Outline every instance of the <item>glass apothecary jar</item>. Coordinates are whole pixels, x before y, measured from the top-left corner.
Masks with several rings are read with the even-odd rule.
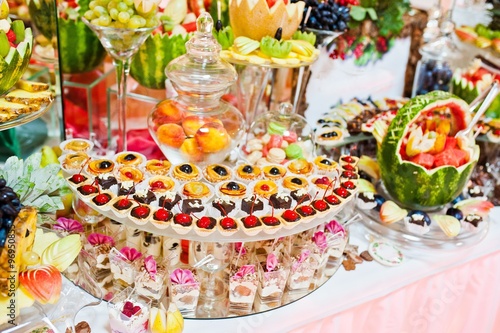
[[[455,63],[459,55],[459,51],[453,43],[451,39],[448,35],[444,35],[425,45],[419,50],[422,56],[417,65],[413,86],[412,97],[425,94],[431,91],[439,90],[442,91],[449,91]]]
[[[242,139],[245,132],[245,121],[240,111],[231,105],[221,100],[222,96],[237,79],[237,75],[233,66],[219,58],[221,47],[212,35],[213,21],[208,13],[202,13],[197,20],[197,31],[194,35],[186,44],[186,54],[171,61],[166,69],[166,75],[177,92],[179,96],[159,102],[150,113],[148,119],[148,127],[152,136],[166,157],[174,164],[190,162],[200,166],[223,161],[233,149],[237,147]]]

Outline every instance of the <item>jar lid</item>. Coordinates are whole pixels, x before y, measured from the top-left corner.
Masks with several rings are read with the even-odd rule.
[[[188,95],[195,98],[218,98],[237,80],[237,73],[233,66],[221,59],[219,55],[221,47],[213,36],[212,32],[213,26],[213,21],[209,13],[203,12],[196,21],[197,29],[194,35],[186,44],[186,54],[175,59],[170,62],[165,71],[166,75],[180,95]]]

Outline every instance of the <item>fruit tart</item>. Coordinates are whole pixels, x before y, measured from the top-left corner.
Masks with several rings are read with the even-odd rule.
[[[191,163],[183,163],[185,164],[176,165],[173,170],[172,172],[172,176],[176,179],[182,181],[194,181],[198,180],[202,177],[201,176],[199,168],[195,165]]]
[[[143,155],[135,152],[124,152],[117,154],[115,157],[117,164],[127,166],[136,166],[136,167],[142,164],[146,159]]]
[[[203,171],[206,180],[212,183],[216,183],[224,181],[231,179],[232,175],[232,173],[231,169],[224,165],[218,164],[211,164],[206,167]]]
[[[171,165],[171,164],[168,160],[164,160],[152,159],[147,162],[145,167],[146,171],[147,172],[152,175],[165,175],[169,172]]]

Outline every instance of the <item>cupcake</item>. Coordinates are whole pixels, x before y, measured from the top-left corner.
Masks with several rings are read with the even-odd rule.
[[[142,204],[150,204],[155,201],[157,199],[154,193],[151,191],[147,189],[139,189],[141,190],[136,190],[135,194],[133,195],[133,199]]]
[[[152,175],[167,175],[170,169],[171,165],[171,164],[168,160],[164,160],[152,159],[147,162],[145,168],[146,172],[147,172]]]
[[[173,179],[169,177],[160,175],[159,176],[155,176],[151,177],[148,183],[151,191],[157,193],[163,193],[170,190],[174,189],[175,185],[175,183]]]
[[[277,193],[278,189],[278,185],[274,182],[269,180],[258,180],[253,186],[253,192],[259,196],[267,198],[276,193]]]
[[[202,199],[206,200],[207,199],[211,196],[213,192],[211,190],[207,185],[201,182],[197,181],[192,181],[184,184],[182,188],[182,193],[185,197],[189,198],[198,199]]]
[[[241,225],[242,223],[243,228],[242,228],[246,235],[251,236],[253,236],[257,234],[262,230],[263,226],[262,222],[261,222],[260,218],[254,215],[249,215],[240,219]]]
[[[153,214],[151,218],[151,222],[159,229],[164,229],[168,227],[173,217],[173,215],[171,211],[164,208],[158,208],[157,210],[153,212]]]
[[[238,199],[244,197],[246,194],[246,185],[240,182],[234,181],[228,181],[230,182],[225,182],[220,185],[218,189],[219,194],[223,198],[233,199]]]
[[[134,152],[123,152],[116,155],[115,154],[115,158],[116,162],[120,165],[129,166],[134,166],[136,167],[143,163],[145,159],[145,157],[141,154]]]
[[[113,174],[111,173],[102,173],[104,174],[99,174],[95,179],[102,189],[106,190],[110,188],[112,186],[117,184],[117,180]]]
[[[181,198],[179,194],[175,191],[166,191],[159,199],[159,206],[164,208],[168,210],[172,210],[177,203],[180,202]]]
[[[483,220],[481,216],[476,214],[468,214],[461,222],[461,226],[463,230],[467,231],[472,232],[476,231],[479,226],[479,225]]]
[[[271,205],[274,209],[287,209],[291,208],[292,200],[291,196],[283,192],[279,192],[274,194],[270,196],[269,201]]]
[[[307,190],[309,184],[306,178],[295,176],[289,176],[284,178],[283,183],[284,188],[285,188],[291,191],[302,189]]]
[[[263,231],[267,234],[273,234],[277,232],[281,227],[282,225],[282,221],[279,217],[271,216],[264,216],[260,218],[264,226]]]
[[[247,164],[243,164],[236,168],[236,174],[237,178],[243,181],[250,182],[254,180],[259,179],[261,175],[261,171],[260,167]]]
[[[232,174],[231,169],[224,165],[218,164],[211,164],[206,167],[203,171],[204,176],[206,180],[212,183],[217,183],[231,179]]]
[[[306,202],[311,200],[311,196],[306,189],[302,188],[301,189],[295,190],[293,190],[290,194],[290,195],[296,202],[301,203]]]
[[[204,204],[203,203],[200,199],[184,199],[183,201],[182,199],[182,204],[181,209],[183,213],[190,215],[193,213],[198,213],[202,212],[205,208]]]
[[[109,191],[102,191],[102,192],[94,196],[91,200],[94,205],[98,206],[100,210],[106,211],[110,209],[111,205],[110,204],[111,200],[115,198],[115,194]]]
[[[64,141],[60,145],[60,147],[62,151],[71,152],[82,152],[87,153],[91,151],[93,147],[93,143],[91,141],[83,139],[72,139]]]
[[[308,162],[307,160],[303,158],[299,158],[288,163],[287,168],[289,171],[295,174],[307,176],[311,174],[313,172],[314,168],[313,163]]]
[[[286,168],[280,165],[267,165],[262,168],[264,177],[267,179],[275,181],[281,180],[285,175],[287,171]]]
[[[144,175],[142,171],[135,167],[131,167],[126,166],[119,168],[117,174],[117,179],[122,182],[127,181],[132,181],[135,183],[139,183],[144,179]]]
[[[357,194],[356,204],[360,209],[365,210],[370,210],[376,207],[377,205],[376,201],[375,200],[375,193],[371,192],[361,192]]]
[[[238,231],[239,230],[238,225],[234,219],[230,217],[227,216],[218,221],[218,228],[221,234],[227,236],[231,235]]]
[[[252,197],[247,197],[242,200],[241,203],[241,211],[242,211],[248,214],[251,214],[255,212],[261,211],[264,209],[264,205],[263,201],[259,198],[255,196],[250,196]]]
[[[226,216],[232,212],[233,212],[236,207],[236,203],[228,199],[221,198],[217,198],[212,201],[212,207],[218,211],[221,215],[222,216]]]
[[[128,181],[124,181],[119,184],[118,189],[118,195],[128,195],[135,194],[135,185],[133,181],[129,180]]]
[[[84,165],[88,162],[90,158],[86,153],[82,152],[78,152],[74,153],[70,153],[65,155],[62,159],[61,165],[63,169],[64,170],[70,173],[74,173],[77,172],[82,169]]]
[[[111,201],[110,205],[112,210],[117,216],[122,218],[127,216],[129,211],[132,207],[136,205],[136,203],[129,198],[125,196],[119,196],[117,197]]]
[[[217,224],[217,220],[212,217],[204,216],[202,217],[196,221],[194,228],[195,232],[200,236],[204,237],[209,235],[215,232]]]
[[[96,159],[98,160],[93,160],[88,164],[87,169],[88,173],[93,175],[95,176],[101,174],[107,173],[111,173],[114,169],[115,164],[113,161],[106,159]]]
[[[138,225],[143,225],[147,223],[152,214],[151,209],[148,204],[141,204],[133,207],[129,212],[129,218],[130,220]]]
[[[171,225],[174,230],[179,234],[183,235],[188,233],[192,229],[193,225],[193,220],[191,216],[187,214],[183,213],[179,213],[174,215],[173,220]]]
[[[175,166],[172,172],[172,176],[176,179],[182,181],[195,181],[200,180],[201,176],[199,168],[195,165],[190,163],[186,163]]]
[[[422,235],[430,231],[430,227],[431,221],[430,217],[423,211],[414,210],[409,212],[407,216],[404,219],[404,223],[407,230],[413,233]]]
[[[315,158],[313,163],[316,167],[317,172],[322,175],[329,174],[336,172],[338,164],[334,161],[324,156],[319,156]]]

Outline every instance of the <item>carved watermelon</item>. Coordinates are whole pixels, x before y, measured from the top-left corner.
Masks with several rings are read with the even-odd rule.
[[[425,95],[415,97],[400,110],[390,125],[378,151],[378,159],[381,171],[381,177],[387,190],[394,200],[406,207],[420,209],[430,209],[438,207],[452,201],[463,190],[479,157],[479,149],[473,140],[465,147],[461,147],[454,137],[456,132],[466,127],[470,119],[467,102],[447,92],[436,91]]]
[[[152,89],[164,89],[166,80],[165,69],[170,61],[186,53],[185,43],[189,40],[189,35],[183,36],[179,34],[169,36],[167,33],[153,33],[141,46],[132,61],[130,71],[131,76],[141,85]]]
[[[101,64],[106,54],[105,50],[97,37],[80,19],[89,8],[90,0],[78,0],[67,1],[65,0],[60,2],[58,10],[58,28],[59,56],[60,66],[63,73],[72,74],[88,72]],[[55,0],[29,0],[28,8],[35,27],[49,40],[56,36],[55,17]]]

